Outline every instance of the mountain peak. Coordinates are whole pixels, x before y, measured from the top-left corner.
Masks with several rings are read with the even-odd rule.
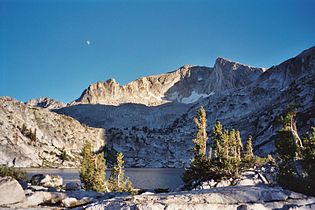
[[[107,80],[106,81],[105,83],[111,84],[109,83],[114,83],[118,84],[114,78],[111,78]]]
[[[252,69],[259,69],[263,71],[266,69],[264,68],[253,67],[245,64],[241,64],[241,63],[230,60],[222,57],[218,57],[215,62],[215,65],[213,66],[220,66],[225,67],[229,69],[234,71],[244,67]]]
[[[63,107],[67,105],[62,102],[58,101],[51,98],[45,97],[40,98],[32,99],[26,102],[25,104],[32,107],[38,107],[50,109],[58,109]]]

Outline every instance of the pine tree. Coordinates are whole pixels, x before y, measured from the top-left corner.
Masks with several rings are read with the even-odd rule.
[[[131,191],[130,187],[132,187],[132,184],[130,180],[129,179],[125,180],[124,175],[124,168],[123,170],[124,165],[124,161],[123,159],[124,157],[122,153],[118,153],[116,157],[116,161],[113,168],[109,179],[108,182],[109,187],[111,191],[120,192],[125,192],[123,191],[129,192]]]
[[[198,130],[197,133],[195,140],[194,138],[193,140],[195,147],[194,145],[194,150],[195,158],[200,157],[205,157],[206,153],[206,143],[208,138],[207,135],[206,128],[207,124],[206,113],[205,109],[202,106],[198,111],[198,118],[194,118],[194,120]]]
[[[199,182],[203,180],[206,180],[209,175],[208,176],[208,171],[210,167],[211,157],[211,150],[207,158],[206,153],[206,142],[208,138],[207,135],[206,128],[207,126],[206,113],[203,107],[201,107],[198,111],[197,117],[194,120],[196,124],[197,128],[197,132],[196,137],[193,141],[194,145],[193,152],[194,150],[194,157],[190,165],[185,171],[183,175],[183,181],[189,186],[190,186],[194,183]]]
[[[241,155],[243,150],[243,146],[241,137],[240,132],[238,129],[236,132],[236,137],[237,153],[237,160],[240,161],[241,161]]]
[[[224,152],[221,144],[225,140],[223,139],[222,124],[219,122],[221,121],[216,121],[216,123],[213,129],[214,140],[213,138],[214,143],[213,148],[214,152],[214,156],[215,158],[219,158],[220,161],[223,156],[224,156]]]
[[[223,141],[219,144],[221,144],[222,151],[219,156],[219,159],[225,161],[227,161],[229,159],[230,151],[229,152],[230,148],[230,147],[229,143],[230,139],[229,131],[228,130],[224,130],[224,131],[221,141]]]
[[[230,131],[229,138],[228,146],[229,150],[229,154],[228,158],[230,157],[235,159],[237,155],[236,144],[236,133],[235,129],[233,129]]]
[[[80,173],[80,179],[81,181],[84,185],[85,189],[93,189],[94,175],[95,168],[94,165],[92,150],[92,146],[90,142],[85,142],[82,153],[82,159]]]
[[[106,164],[103,153],[93,156],[92,150],[92,146],[90,142],[86,142],[83,147],[82,156],[83,156],[81,164],[80,175],[80,179],[83,184],[85,189],[92,190],[99,192],[103,192],[106,188],[105,183],[105,174]]]
[[[94,175],[93,190],[97,191],[98,192],[102,192],[106,189],[105,182],[106,176],[105,178],[106,163],[104,157],[104,153],[102,152],[103,153],[99,153],[95,158],[94,164],[95,162]]]
[[[252,143],[252,137],[250,134],[247,138],[245,152],[245,159],[248,160],[252,160],[254,157]]]

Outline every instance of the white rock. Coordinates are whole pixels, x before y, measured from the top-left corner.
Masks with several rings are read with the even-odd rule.
[[[45,174],[47,175],[40,174],[36,174],[38,175],[34,175],[31,180],[32,184],[40,185],[46,187],[57,187],[62,186],[63,182],[63,178],[61,176],[57,175],[51,175]]]
[[[225,187],[230,186],[231,182],[228,180],[224,180],[220,181],[219,183],[217,183],[216,187]]]
[[[68,208],[69,207],[73,207],[77,205],[78,204],[78,200],[75,198],[67,198],[63,200],[62,199],[62,204],[63,206]]]
[[[0,205],[6,205],[23,201],[25,199],[25,195],[23,190],[21,186],[18,182],[18,181],[11,177],[0,177]]]
[[[261,180],[257,179],[253,179],[246,178],[239,180],[236,182],[236,186],[254,186],[258,184],[262,183]]]
[[[25,208],[28,207],[32,207],[37,206],[44,203],[49,203],[54,204],[60,202],[67,197],[67,195],[63,193],[55,192],[49,192],[37,191],[28,196],[27,196],[25,201],[17,204],[11,207],[17,208],[21,208],[21,207]]]
[[[33,191],[46,191],[49,189],[46,187],[34,185],[30,185],[29,187],[28,185],[28,189],[32,190]]]

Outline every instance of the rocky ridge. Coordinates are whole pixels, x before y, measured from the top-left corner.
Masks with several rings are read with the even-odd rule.
[[[154,106],[176,101],[177,102],[188,104],[192,103],[200,99],[224,90],[232,88],[242,87],[250,83],[258,77],[263,72],[263,68],[256,68],[250,67],[221,58],[217,58],[214,68],[186,65],[172,72],[154,76],[143,77],[122,86],[117,83],[114,79],[110,79],[103,83],[99,82],[91,85],[83,92],[79,99],[71,104],[93,104],[116,105],[130,103],[143,104],[149,106]]]
[[[53,109],[59,109],[66,106],[66,104],[62,102],[58,101],[55,100],[50,98],[45,97],[43,98],[32,99],[26,102],[25,104],[29,106],[36,107],[46,108],[50,110]]]
[[[40,166],[57,167],[77,167],[80,160],[80,154],[84,141],[90,140],[96,149],[100,149],[104,144],[105,138],[104,129],[93,128],[83,125],[75,119],[67,116],[54,113],[48,110],[36,107],[31,107],[9,97],[0,97],[0,144],[2,149],[0,151],[0,164],[4,164],[13,165],[17,167],[36,167]]]

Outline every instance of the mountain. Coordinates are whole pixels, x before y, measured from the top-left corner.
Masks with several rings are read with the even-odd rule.
[[[7,97],[0,97],[0,143],[1,147],[0,152],[0,164],[5,164],[14,165],[18,167],[33,167],[44,166],[55,167],[79,167],[81,149],[82,149],[84,141],[91,141],[95,150],[101,149],[105,142],[104,129],[91,128],[80,123],[76,120],[70,117],[54,113],[46,109],[28,106],[14,99]],[[62,153],[66,153],[66,158],[62,158]]]
[[[58,166],[63,163],[57,158],[62,153],[63,147],[78,156],[82,143],[88,139],[95,142],[96,149],[105,142],[105,151],[109,164],[117,151],[124,153],[126,167],[186,167],[192,156],[192,140],[195,136],[196,130],[194,119],[198,109],[202,106],[206,109],[208,126],[207,130],[210,134],[215,121],[219,119],[227,129],[235,128],[241,131],[241,135],[244,140],[250,133],[254,138],[254,152],[259,155],[266,155],[275,153],[274,136],[281,127],[278,119],[286,110],[289,104],[294,104],[297,108],[297,126],[301,135],[305,134],[315,122],[315,46],[304,51],[299,55],[269,69],[257,68],[245,65],[222,58],[217,58],[213,67],[196,66],[186,65],[174,71],[159,75],[143,77],[124,85],[120,85],[113,79],[92,84],[84,91],[78,99],[66,105],[58,103],[51,99],[32,100],[24,104],[8,98],[1,98],[1,144],[9,148],[1,152],[2,162],[11,161],[15,157],[23,156],[25,165],[38,164],[42,161],[41,157],[56,161]],[[27,128],[37,129],[38,145],[29,145],[30,139],[22,134],[20,129],[24,122]],[[63,164],[74,165],[78,164],[69,162]],[[31,153],[26,153],[31,148]],[[39,114],[40,120],[36,119]],[[35,108],[39,106],[44,108]]]
[[[91,126],[106,128],[108,141],[106,146],[108,153],[115,151],[120,151],[124,153],[127,166],[144,167],[183,167],[188,164],[192,155],[191,151],[192,143],[196,130],[193,119],[201,105],[207,110],[208,132],[210,133],[216,120],[220,120],[226,128],[240,129],[243,140],[250,134],[254,137],[254,145],[255,153],[261,155],[273,154],[275,150],[273,137],[281,127],[277,119],[284,113],[290,103],[298,106],[298,128],[301,134],[305,133],[315,122],[314,90],[315,78],[315,47],[305,51],[299,55],[269,69],[255,68],[244,65],[221,58],[217,59],[213,68],[206,67],[186,66],[167,74],[142,78],[123,86],[116,84],[119,90],[129,90],[128,94],[117,94],[122,97],[112,105],[105,104],[111,104],[117,95],[107,92],[111,86],[107,82],[98,84],[102,88],[98,89],[95,85],[93,91],[86,90],[77,101],[77,105],[65,107],[57,111],[75,118]],[[149,92],[157,96],[159,100],[155,98],[153,103],[145,97]],[[86,101],[82,100],[89,97],[96,100]],[[133,104],[129,104],[133,100],[137,100]],[[175,78],[175,82],[169,82]],[[147,83],[143,81],[152,81]],[[114,88],[110,90],[118,90]]]
[[[103,83],[100,82],[90,85],[73,104],[93,104],[118,105],[128,103],[143,104],[149,106],[155,106],[171,102],[176,102],[188,104],[192,103],[201,98],[204,98],[217,92],[220,92],[228,89],[242,87],[249,84],[259,76],[263,72],[263,68],[256,68],[250,67],[221,58],[217,58],[214,68],[186,65],[172,72],[154,76],[142,77],[123,86],[118,84],[114,79],[110,79]]]

